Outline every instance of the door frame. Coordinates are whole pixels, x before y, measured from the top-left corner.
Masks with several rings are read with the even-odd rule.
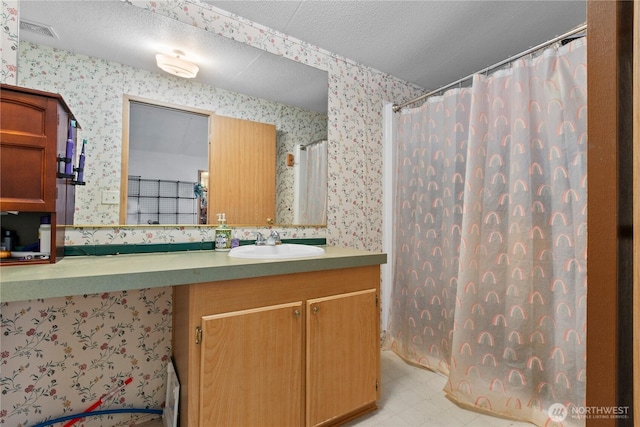
[[[184,106],[123,93],[122,123],[121,171],[120,186],[119,221],[121,225],[127,224],[127,207],[129,167],[130,129],[131,124],[130,115],[130,104],[134,102],[186,112],[208,117],[207,147],[209,146],[211,137],[211,126],[213,111],[206,110],[193,107]],[[139,224],[130,224],[134,226]]]
[[[636,0],[634,4],[634,21],[633,38],[636,42],[633,47],[633,133],[633,210],[633,224],[640,224],[640,82],[640,1]],[[633,257],[634,273],[633,286],[634,290],[633,305],[633,375],[634,381],[633,386],[634,394],[633,399],[635,411],[634,416],[634,425],[640,425],[640,243],[640,227],[635,226],[633,238],[634,242]]]
[[[633,336],[631,318],[638,308],[637,299],[635,311],[632,300],[633,258],[639,256],[633,250],[633,163],[630,157],[632,124],[631,117],[633,77],[630,73],[634,2],[587,0],[587,7],[588,119],[588,233],[587,266],[588,275],[587,330],[587,364],[586,407],[632,407],[634,398],[637,403],[638,397],[629,398],[635,377],[629,371],[634,370],[637,385],[638,363],[633,370],[632,347]],[[586,420],[587,427],[602,426],[633,425],[633,419],[591,419]]]

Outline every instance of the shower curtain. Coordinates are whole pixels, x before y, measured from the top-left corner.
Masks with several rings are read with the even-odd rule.
[[[299,220],[301,224],[326,224],[327,182],[327,167],[328,163],[327,154],[327,141],[321,141],[309,145],[304,148],[304,155],[300,155],[300,169],[302,188],[300,189]]]
[[[453,402],[480,411],[546,425],[550,420],[564,426],[585,424],[574,409],[585,406],[586,328],[586,41],[585,37],[518,62],[489,76],[475,74],[471,87],[447,91],[443,96],[431,98],[419,108],[402,112],[398,122],[394,275],[389,328],[391,348],[405,359],[449,376],[444,390]]]

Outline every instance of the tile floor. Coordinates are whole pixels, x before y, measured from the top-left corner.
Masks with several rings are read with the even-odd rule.
[[[488,416],[460,408],[445,397],[442,389],[446,381],[444,376],[425,369],[418,368],[407,363],[391,351],[382,351],[381,364],[382,385],[381,398],[378,404],[379,409],[347,424],[348,427],[356,426],[361,427],[534,427],[531,423],[519,422]]]
[[[391,351],[382,351],[381,362],[382,386],[381,398],[378,404],[379,410],[363,416],[345,425],[345,427],[500,427],[534,427],[529,423],[512,421],[480,414],[460,408],[445,397],[442,389],[446,381],[444,376],[425,369],[418,368],[407,363]],[[162,427],[162,420],[158,419],[147,423],[141,424],[140,427]]]

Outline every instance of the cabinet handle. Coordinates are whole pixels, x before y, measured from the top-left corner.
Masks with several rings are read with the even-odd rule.
[[[301,313],[300,310],[296,309],[295,311],[294,309],[293,315],[294,313],[294,317],[300,317]]]
[[[317,306],[313,306],[312,310],[314,314],[315,314],[319,312],[319,307]]]

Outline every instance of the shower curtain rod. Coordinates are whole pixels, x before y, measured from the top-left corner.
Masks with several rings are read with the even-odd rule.
[[[507,59],[485,68],[435,90],[405,102],[399,105],[395,103],[392,107],[393,112],[398,112],[407,106],[425,99],[433,95],[443,91],[471,78],[476,74],[481,74],[500,67],[546,47],[587,29],[587,25],[584,24],[563,34],[520,53]]]
[[[316,144],[321,143],[327,140],[323,139],[319,139],[321,140],[314,141],[307,144],[302,145],[301,143],[300,149],[302,150],[306,150],[306,148]]]

